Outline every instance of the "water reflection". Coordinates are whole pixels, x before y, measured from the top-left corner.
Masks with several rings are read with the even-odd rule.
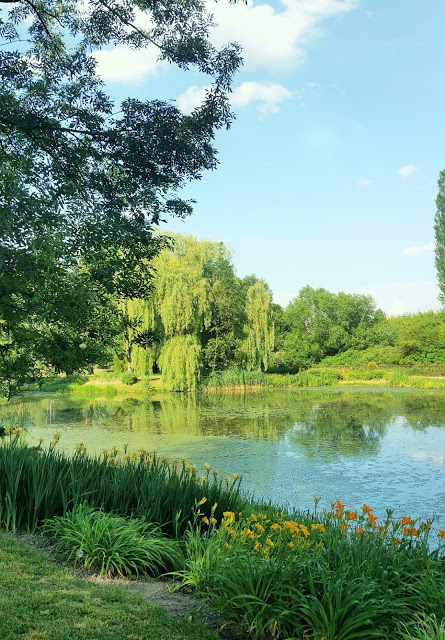
[[[24,426],[32,443],[43,437],[47,443],[57,430],[63,433],[59,446],[72,451],[76,443],[83,441],[91,452],[129,443],[129,450],[156,450],[172,457],[188,456],[200,466],[207,462],[224,472],[244,474],[244,490],[274,502],[311,509],[313,493],[322,496],[321,508],[339,498],[353,509],[366,502],[374,507],[376,514],[384,515],[386,507],[394,507],[396,515],[412,515],[425,519],[436,513],[439,525],[445,527],[444,463],[445,459],[445,393],[438,391],[365,390],[351,389],[276,391],[262,393],[206,394],[173,394],[152,399],[69,399],[62,396],[38,395],[16,399],[0,412],[0,425]]]
[[[31,436],[38,430],[51,427],[56,430],[69,431],[80,429],[84,435],[86,428],[105,429],[109,432],[158,435],[168,439],[168,434],[201,437],[234,437],[277,442],[286,438],[286,442],[302,448],[311,456],[326,458],[346,456],[375,456],[391,422],[402,419],[405,425],[419,432],[430,427],[443,427],[445,420],[445,395],[437,392],[386,392],[322,390],[298,390],[261,393],[205,394],[172,394],[152,400],[134,398],[99,400],[72,399],[39,395],[18,398],[0,412],[0,424],[27,427]]]

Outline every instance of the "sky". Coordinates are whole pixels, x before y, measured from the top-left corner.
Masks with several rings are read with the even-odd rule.
[[[220,167],[187,187],[183,195],[197,199],[194,214],[184,221],[170,219],[164,228],[226,243],[231,249],[239,277],[253,273],[269,282],[275,301],[284,305],[306,284],[334,291],[373,294],[379,307],[391,315],[440,308],[434,261],[434,221],[438,174],[445,166],[443,153],[445,84],[443,79],[445,3],[432,0],[256,0],[237,5],[207,0],[217,24],[211,35],[216,46],[235,40],[243,46],[244,66],[235,79],[231,101],[236,119],[230,131],[216,134]],[[143,99],[156,98],[174,100],[183,111],[189,111],[200,102],[208,79],[195,71],[185,72],[156,60],[156,51],[133,51],[120,47],[95,53],[99,71],[112,95],[118,100],[130,95]]]

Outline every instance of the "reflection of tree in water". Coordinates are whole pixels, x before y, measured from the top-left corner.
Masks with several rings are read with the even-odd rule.
[[[445,419],[445,393],[431,392],[424,392],[420,394],[406,393],[403,404],[403,410],[402,414],[405,420],[413,429],[422,430],[429,426],[434,427],[444,427]]]
[[[322,457],[328,459],[335,457],[375,455],[378,451],[381,440],[386,432],[387,426],[392,417],[392,412],[388,410],[376,409],[376,407],[365,402],[349,403],[340,398],[337,403],[318,403],[314,405],[307,416],[300,415],[296,423],[288,434],[288,442],[297,444],[305,449],[308,456]]]
[[[443,427],[445,422],[445,394],[440,392],[373,391],[311,390],[298,389],[290,391],[268,391],[262,392],[169,394],[155,400],[134,398],[111,400],[72,399],[59,396],[31,396],[19,398],[0,410],[0,425],[17,426],[50,425],[57,429],[76,424],[120,430],[127,429],[136,432],[150,432],[154,434],[183,433],[198,436],[219,436],[249,438],[274,442],[286,437],[288,441],[304,447],[310,455],[334,456],[345,455],[369,455],[375,453],[389,423],[400,415],[413,429],[423,429],[428,426]]]

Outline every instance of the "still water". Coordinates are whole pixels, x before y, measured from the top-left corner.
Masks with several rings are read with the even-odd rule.
[[[62,432],[59,447],[72,452],[77,443],[83,442],[91,453],[128,443],[129,451],[136,451],[141,448],[177,458],[185,456],[201,468],[207,462],[223,473],[242,473],[244,490],[256,498],[303,509],[312,509],[314,493],[322,497],[320,507],[327,507],[338,498],[352,509],[366,503],[374,508],[376,515],[383,516],[387,507],[393,507],[395,516],[408,515],[424,519],[436,515],[435,526],[445,527],[445,392],[346,389],[277,391],[237,393],[173,394],[155,399],[83,399],[41,394],[16,399],[0,412],[0,424],[26,427],[28,439],[35,444],[41,437],[48,443],[55,432]]]

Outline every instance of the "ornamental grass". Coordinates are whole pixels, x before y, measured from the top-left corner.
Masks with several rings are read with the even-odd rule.
[[[163,532],[174,537],[180,537],[186,530],[192,517],[196,502],[205,493],[211,502],[219,505],[215,514],[216,518],[221,519],[224,510],[238,509],[241,502],[239,491],[240,477],[221,477],[207,466],[204,475],[200,476],[197,468],[186,461],[173,461],[142,450],[132,455],[114,448],[99,455],[89,455],[81,442],[72,457],[58,450],[57,446],[60,436],[56,433],[49,447],[31,446],[22,441],[20,429],[6,429],[6,435],[0,439],[0,527],[13,532],[20,530],[35,532],[42,522],[56,516],[63,516],[77,505],[87,501],[91,507],[126,517],[140,517],[157,524]]]

